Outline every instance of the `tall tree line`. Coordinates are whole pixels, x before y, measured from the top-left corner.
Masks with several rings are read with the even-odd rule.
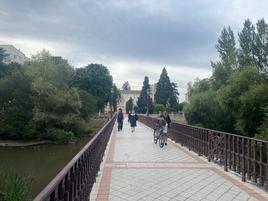
[[[188,88],[189,101],[184,110],[187,122],[190,124],[198,125],[209,128],[235,133],[252,137],[255,136],[264,139],[268,139],[268,48],[268,26],[264,19],[258,20],[255,26],[248,18],[244,23],[243,28],[238,34],[239,47],[237,49],[234,34],[230,27],[223,28],[216,45],[220,60],[216,62],[211,63],[213,73],[211,77],[203,80],[196,80],[194,84]]]
[[[162,111],[164,110],[177,112],[179,108],[178,99],[179,94],[177,89],[177,85],[175,83],[171,82],[167,72],[166,68],[163,68],[159,79],[157,83],[156,84],[156,90],[154,96],[154,103],[151,97],[151,90],[149,82],[149,77],[145,76],[142,89],[139,97],[137,103],[137,110],[139,113],[143,113],[150,112],[148,113],[157,112],[160,110]]]
[[[117,88],[113,84],[113,80],[107,67],[99,64],[91,64],[85,67],[74,69],[67,61],[60,57],[54,57],[49,52],[45,51],[33,56],[31,60],[23,65],[15,64],[4,64],[3,59],[5,55],[4,51],[0,49],[0,139],[49,139],[54,140],[67,141],[81,134],[89,132],[88,127],[86,124],[92,115],[98,111],[103,109],[108,102],[117,102],[119,96]],[[116,90],[116,95],[111,99],[111,92]]]

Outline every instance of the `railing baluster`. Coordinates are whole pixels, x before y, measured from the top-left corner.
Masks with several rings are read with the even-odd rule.
[[[199,155],[203,155],[207,157],[208,161],[213,161],[224,166],[224,171],[232,170],[240,174],[244,182],[247,179],[259,184],[262,186],[268,185],[268,142],[266,141],[256,140],[256,139],[218,131],[187,125],[175,123],[172,123],[172,126],[169,130],[169,135],[171,139],[180,144],[195,152]],[[152,128],[156,122],[156,119],[150,117],[140,116],[139,120]]]
[[[61,171],[45,188],[33,201],[48,201],[46,200],[55,201],[84,201],[89,200],[89,195],[99,168],[102,158],[105,149],[114,125],[115,120],[115,116],[109,121],[105,125],[82,149]],[[91,160],[91,156],[94,156],[94,160]]]

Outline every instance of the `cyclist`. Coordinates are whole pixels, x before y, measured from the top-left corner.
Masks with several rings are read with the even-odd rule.
[[[168,125],[166,119],[166,117],[162,111],[161,112],[159,118],[160,118],[159,121],[160,130],[160,134],[162,134],[167,135]],[[167,143],[165,140],[165,145],[167,145]],[[166,135],[165,137],[167,137]]]

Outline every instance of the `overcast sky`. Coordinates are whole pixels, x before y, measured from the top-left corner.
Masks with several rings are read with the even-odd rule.
[[[29,57],[43,49],[47,49],[54,55],[64,56],[73,66],[78,67],[84,66],[90,63],[101,63],[108,67],[118,87],[122,87],[123,81],[128,80],[133,89],[140,89],[145,75],[149,77],[151,84],[158,81],[163,66],[167,69],[171,80],[178,83],[181,101],[184,100],[184,95],[186,91],[187,82],[192,81],[197,77],[202,78],[209,77],[211,73],[210,60],[216,61],[218,56],[214,46],[223,27],[230,25],[237,37],[237,32],[241,30],[244,20],[249,17],[253,23],[262,18],[268,21],[268,0],[262,0],[152,0],[31,0],[0,0],[0,44],[12,44],[23,52]]]

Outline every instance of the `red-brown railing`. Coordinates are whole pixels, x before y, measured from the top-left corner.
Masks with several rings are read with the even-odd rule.
[[[103,156],[105,150],[115,121],[115,117],[113,117],[83,148],[58,174],[37,196],[33,201],[88,201],[89,199],[90,192],[95,181],[97,173],[98,173]]]
[[[249,180],[267,189],[268,185],[268,141],[256,140],[256,139],[233,134],[187,125],[176,123],[172,123],[168,133],[169,137],[176,142],[177,142],[195,152],[208,158],[208,161],[212,161],[224,166],[225,171],[231,170],[241,175],[243,181]],[[144,116],[140,116],[139,120],[143,123],[152,128],[154,128],[158,120],[154,118]]]

